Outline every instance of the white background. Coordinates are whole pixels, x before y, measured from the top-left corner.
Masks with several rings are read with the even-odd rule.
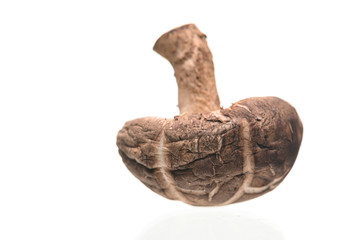
[[[1,0],[0,5],[0,239],[260,239],[360,239],[361,141],[360,113],[361,47],[361,1],[304,0],[300,1],[101,1],[11,1]],[[195,23],[208,37],[208,42],[214,57],[217,84],[222,106],[227,107],[232,103],[247,97],[272,95],[283,98],[296,107],[304,125],[304,138],[296,164],[284,182],[272,192],[251,201],[218,208],[197,208],[156,195],[140,183],[124,166],[115,146],[117,132],[127,120],[145,116],[172,117],[177,114],[177,87],[170,64],[151,49],[160,34],[186,23]]]

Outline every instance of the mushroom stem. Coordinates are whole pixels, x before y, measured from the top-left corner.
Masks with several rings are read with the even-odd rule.
[[[154,50],[170,62],[174,69],[178,87],[178,104],[181,114],[186,113],[198,113],[214,111],[220,109],[220,103],[216,87],[213,60],[206,39],[206,35],[201,32],[194,24],[188,24],[172,30],[162,35],[157,41],[154,46]]]

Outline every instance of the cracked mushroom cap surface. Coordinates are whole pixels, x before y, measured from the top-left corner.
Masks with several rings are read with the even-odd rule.
[[[295,162],[302,138],[302,124],[294,108],[286,102],[276,97],[266,97],[262,98],[251,98],[240,101],[228,108],[206,114],[195,114],[179,116],[172,119],[149,117],[137,119],[127,122],[119,133],[117,143],[119,151],[127,168],[144,184],[155,192],[169,199],[180,200],[188,204],[202,206],[223,205],[239,202],[257,197],[275,188],[286,176]]]

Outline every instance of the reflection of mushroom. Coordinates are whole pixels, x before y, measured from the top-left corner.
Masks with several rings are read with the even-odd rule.
[[[229,108],[221,109],[217,93],[211,52],[208,48],[205,35],[201,33],[195,25],[189,24],[172,30],[160,37],[154,46],[154,50],[170,61],[175,71],[175,75],[179,89],[179,106],[181,115],[170,119],[148,117],[137,119],[127,122],[118,134],[117,145],[124,162],[128,169],[143,183],[153,191],[167,198],[179,200],[192,205],[208,206],[217,205],[224,205],[254,198],[274,189],[287,175],[294,163],[301,143],[303,129],[302,124],[294,108],[286,102],[276,97],[261,97],[245,99],[235,103]]]

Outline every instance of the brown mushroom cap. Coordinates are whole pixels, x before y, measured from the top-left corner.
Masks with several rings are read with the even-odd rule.
[[[154,49],[162,55],[169,59],[174,68],[179,88],[179,105],[182,115],[169,119],[150,117],[141,118],[127,122],[118,134],[117,145],[124,162],[128,169],[143,183],[153,191],[169,199],[179,200],[192,205],[205,206],[224,205],[254,198],[272,190],[283,180],[293,166],[298,153],[302,138],[303,127],[295,109],[288,103],[276,97],[270,97],[248,98],[235,103],[230,108],[220,109],[218,96],[215,83],[212,58],[203,34],[193,25],[186,25],[164,34],[157,42]]]

